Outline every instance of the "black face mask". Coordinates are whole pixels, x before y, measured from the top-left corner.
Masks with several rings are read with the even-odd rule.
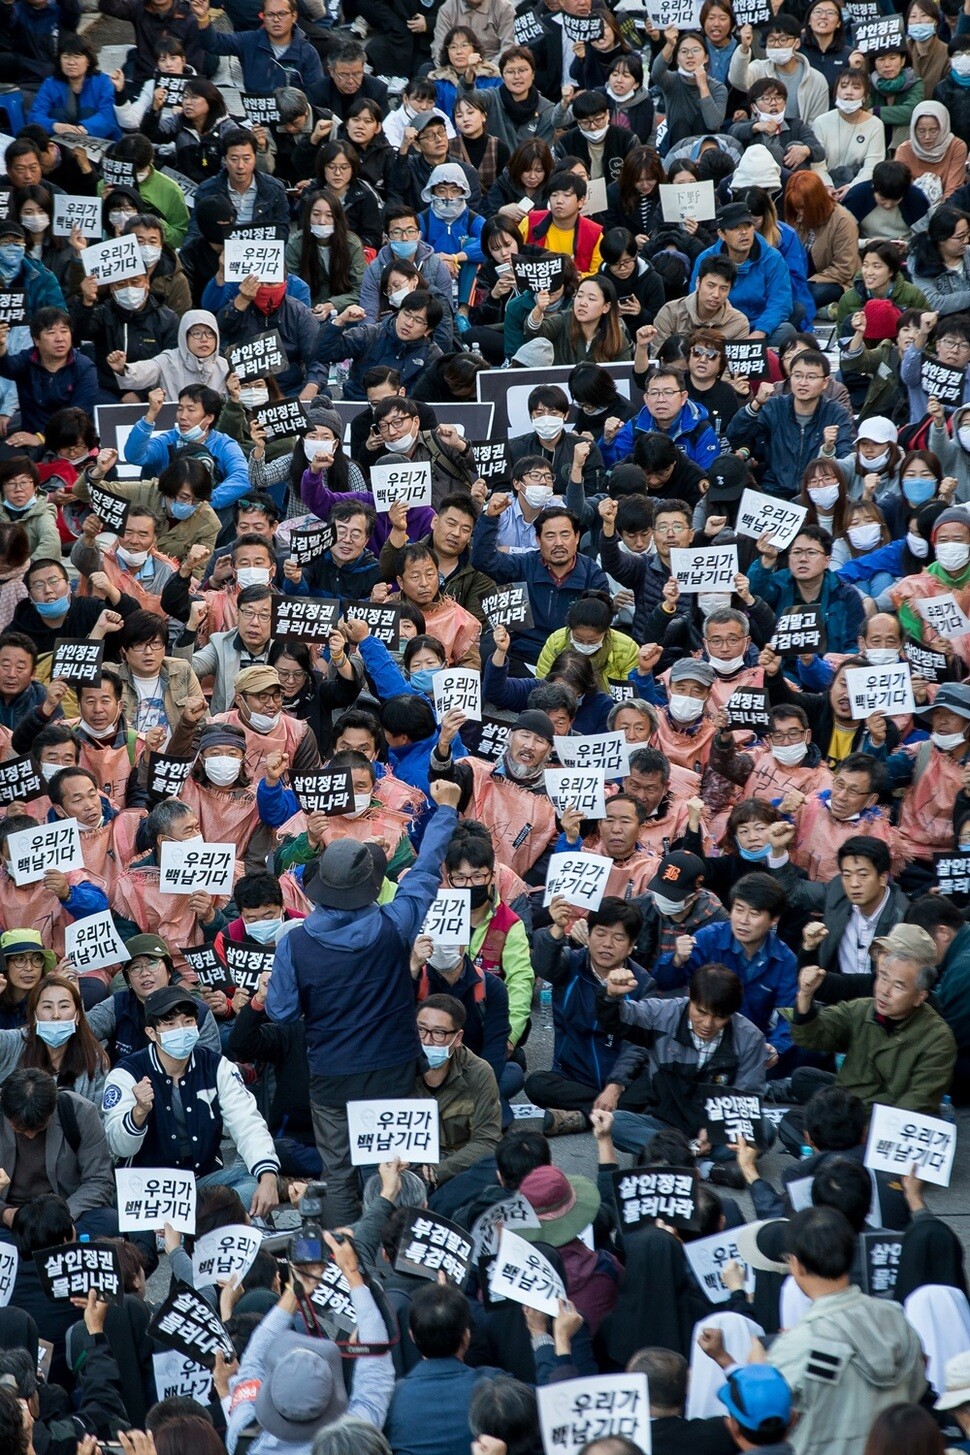
[[[470,887],[470,905],[471,909],[479,909],[483,907],[489,899],[491,895],[491,885],[480,885]]]

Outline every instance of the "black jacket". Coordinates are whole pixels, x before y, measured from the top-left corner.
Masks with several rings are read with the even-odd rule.
[[[351,105],[360,97],[376,101],[383,114],[387,115],[388,103],[388,88],[379,78],[365,73],[360,88],[351,95],[345,95],[338,90],[331,77],[325,72],[324,78],[317,88],[314,100],[319,104],[345,121]]]
[[[610,124],[603,142],[603,173],[608,183],[617,180],[627,153],[641,144],[640,139],[629,129]],[[565,155],[580,158],[589,169],[591,162],[590,148],[580,129],[576,126],[568,130],[561,136],[559,143]]]
[[[264,1062],[274,1067],[275,1089],[268,1119],[270,1130],[277,1136],[285,1134],[311,1145],[314,1139],[310,1109],[309,1071],[303,1018],[284,1023],[271,1022],[264,1012],[258,1012],[246,1003],[234,1018],[226,1050],[231,1060],[246,1063]]]
[[[107,356],[118,349],[125,354],[128,364],[154,359],[161,351],[177,347],[180,319],[174,311],[156,301],[150,290],[145,306],[136,312],[125,310],[111,296],[103,303],[87,308],[77,299],[72,305],[71,316],[76,335],[94,343],[99,386],[114,396],[120,396],[119,376],[107,365]]]

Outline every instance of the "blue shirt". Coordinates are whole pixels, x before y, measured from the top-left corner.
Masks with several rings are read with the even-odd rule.
[[[778,1007],[793,1007],[797,992],[797,959],[772,928],[756,955],[750,957],[735,937],[729,921],[706,924],[695,933],[693,953],[681,968],[674,965],[672,955],[661,958],[651,970],[660,989],[669,990],[687,985],[694,971],[710,963],[724,964],[740,978],[744,992],[741,1013],[757,1026],[781,1055],[792,1046],[788,1022],[778,1014]]]

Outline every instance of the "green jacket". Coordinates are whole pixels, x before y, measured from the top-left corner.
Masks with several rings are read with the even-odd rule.
[[[872,998],[861,998],[822,1008],[810,1021],[796,1023],[793,1008],[779,1010],[790,1022],[794,1044],[809,1049],[845,1055],[836,1080],[843,1089],[859,1096],[869,1107],[876,1102],[935,1116],[942,1098],[949,1090],[956,1057],[956,1043],[949,1026],[926,1002],[891,1034],[876,1023]]]
[[[940,977],[934,995],[937,1009],[950,1028],[960,1049],[970,1047],[970,925],[965,925],[959,930],[948,948],[940,966]]]

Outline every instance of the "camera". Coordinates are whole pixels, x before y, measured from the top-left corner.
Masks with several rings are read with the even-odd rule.
[[[288,1248],[289,1262],[295,1266],[321,1264],[327,1260],[329,1252],[323,1238],[323,1217],[328,1185],[325,1181],[310,1181],[297,1209],[302,1219],[300,1230],[291,1237]]]

